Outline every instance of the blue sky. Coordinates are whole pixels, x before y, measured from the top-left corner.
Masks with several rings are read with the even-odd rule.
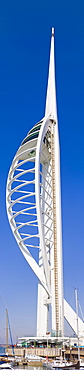
[[[6,212],[5,199],[6,184],[8,172],[13,158],[20,144],[28,132],[44,115],[45,101],[47,81],[51,28],[55,26],[55,46],[56,68],[57,99],[61,157],[61,179],[62,201],[63,248],[64,282],[64,295],[68,302],[73,305],[72,299],[73,295],[74,287],[78,288],[80,304],[84,313],[84,295],[83,291],[84,271],[84,1],[73,0],[41,0],[21,1],[15,0],[10,1],[3,0],[0,4],[0,131],[0,155],[1,163],[0,168],[1,172],[0,209],[0,237],[1,244],[0,255],[0,341],[5,341],[5,307],[8,308],[13,340],[16,341],[17,336],[35,334],[36,326],[36,309],[37,279],[22,255],[16,243],[9,225]]]

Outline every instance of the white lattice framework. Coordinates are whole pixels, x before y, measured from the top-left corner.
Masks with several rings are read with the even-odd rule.
[[[24,256],[39,279],[41,283],[46,290],[50,296],[50,280],[49,275],[47,271],[48,267],[48,262],[46,256],[46,250],[44,245],[48,245],[53,243],[52,218],[52,205],[51,186],[51,173],[50,171],[51,167],[50,162],[51,158],[50,151],[51,122],[48,120],[46,121],[48,129],[46,134],[43,140],[41,139],[40,143],[42,146],[39,155],[39,162],[37,154],[37,161],[36,159],[36,155],[38,148],[37,144],[38,142],[39,133],[43,134],[43,126],[46,120],[43,120],[36,124],[33,129],[31,129],[27,136],[22,143],[14,158],[9,172],[7,186],[7,209],[10,225],[19,246]],[[45,274],[42,274],[41,270],[34,258],[30,252],[30,248],[40,248],[40,239],[39,237],[38,224],[40,232],[45,240],[45,242],[41,243],[44,265]],[[46,220],[45,225],[42,221],[44,213]],[[40,200],[39,206],[36,207],[36,201],[38,205],[38,196]],[[51,229],[49,238],[49,224]],[[42,228],[44,228],[44,233],[42,233]],[[37,165],[38,167],[38,175],[37,172]],[[44,186],[44,181],[45,183],[45,189]]]

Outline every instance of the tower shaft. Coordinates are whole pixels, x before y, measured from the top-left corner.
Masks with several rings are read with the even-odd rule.
[[[55,172],[55,159],[54,142],[54,137],[53,126],[52,126],[51,143],[51,149],[52,167],[52,188],[53,206],[53,225],[54,243],[54,280],[55,298],[55,312],[56,330],[58,334],[59,326],[59,312],[58,295],[58,267],[57,244],[57,225],[56,208],[56,189]]]
[[[51,167],[51,174],[52,192],[51,197],[52,195],[52,217],[51,215],[53,226],[53,246],[50,242],[50,268],[51,290],[51,296],[50,301],[52,308],[52,331],[54,331],[56,335],[63,334],[63,284],[62,261],[62,237],[61,214],[61,204],[60,181],[60,159],[59,142],[58,125],[57,110],[56,95],[55,76],[55,72],[54,49],[54,29],[52,29],[51,45],[50,52],[49,70],[48,79],[47,91],[46,98],[45,117],[46,121],[49,117],[51,124],[51,161],[50,159]],[[45,311],[47,316],[48,308],[48,294],[46,299],[42,298],[40,303],[39,299],[41,292],[38,296],[38,311],[40,317],[40,309],[42,306],[44,300],[46,303],[46,307]],[[39,335],[45,335],[46,331],[45,322],[43,324],[41,333],[40,321],[39,323]],[[46,220],[44,216],[44,225]],[[43,296],[45,298],[45,290]],[[46,182],[44,186],[46,189]],[[41,286],[39,290],[42,290]],[[38,323],[38,317],[37,320]]]

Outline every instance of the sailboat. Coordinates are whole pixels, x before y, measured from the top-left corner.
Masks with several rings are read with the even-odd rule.
[[[12,340],[11,330],[9,320],[8,314],[8,310],[6,308],[6,350],[5,359],[0,365],[0,369],[5,370],[14,370],[13,365],[12,367],[13,360],[12,363],[9,363],[8,361],[11,361],[11,358],[8,357],[8,327],[9,329],[10,335],[12,347],[12,352],[14,356],[14,348]],[[7,359],[7,362],[6,361]]]
[[[51,363],[47,360],[44,364],[43,362],[43,366],[44,366],[51,370],[54,369],[54,370],[61,369],[66,369],[70,368],[79,369],[81,368],[81,370],[83,369],[84,370],[84,362],[81,358],[80,360],[80,353],[79,338],[79,333],[78,318],[78,293],[76,288],[75,290],[76,306],[77,323],[77,331],[78,347],[78,359],[77,363],[69,362],[68,363],[66,359],[63,360],[60,356],[60,358],[55,360]]]
[[[78,345],[78,360],[77,364],[75,368],[77,369],[82,368],[80,369],[84,369],[84,362],[80,357],[80,352],[79,337],[79,332],[78,317],[78,292],[76,288],[75,291],[76,303],[76,307],[77,321],[77,331]]]
[[[9,365],[8,361],[6,364],[6,362],[0,365],[0,369],[5,370],[14,370],[14,369],[11,365],[10,363]]]

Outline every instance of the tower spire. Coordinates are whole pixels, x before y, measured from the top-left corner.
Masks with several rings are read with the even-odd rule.
[[[48,80],[47,90],[46,99],[45,116],[51,116],[57,123],[57,112],[56,99],[56,95],[55,78],[55,69],[54,52],[54,28],[52,28],[51,42],[50,53],[49,69]]]

